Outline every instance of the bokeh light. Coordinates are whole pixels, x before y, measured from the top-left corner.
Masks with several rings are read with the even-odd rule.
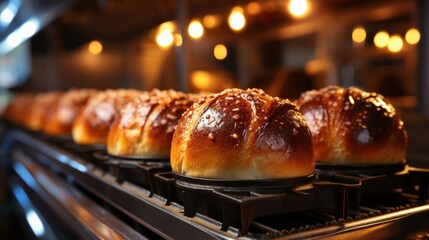
[[[225,45],[221,44],[217,44],[214,48],[213,53],[215,58],[219,60],[222,60],[226,58],[227,56],[227,49]]]
[[[159,32],[156,38],[156,42],[158,45],[159,46],[163,48],[166,48],[172,45],[174,40],[173,34],[169,31],[168,30],[164,30]]]
[[[364,27],[360,26],[353,28],[352,36],[352,40],[357,43],[361,43],[365,41],[366,37],[366,31]]]
[[[245,27],[246,23],[246,19],[243,13],[243,9],[240,7],[234,7],[231,12],[228,18],[228,23],[231,29],[235,31],[240,31]]]
[[[418,43],[420,39],[420,33],[417,29],[413,28],[412,28],[408,30],[405,36],[405,39],[408,44],[413,45]]]
[[[306,16],[308,13],[308,4],[307,0],[292,0],[289,2],[288,9],[291,15],[298,18]]]
[[[402,36],[396,35],[392,35],[389,42],[388,46],[388,50],[392,52],[398,52],[402,49],[403,45],[403,41],[401,37]]]
[[[95,40],[93,41],[91,41],[88,46],[88,50],[91,54],[96,55],[100,54],[102,52],[103,48],[102,44],[99,41]]]
[[[385,31],[378,31],[374,37],[374,45],[379,48],[383,48],[387,46],[389,42],[390,37],[388,33]]]
[[[192,38],[197,39],[201,38],[203,36],[204,32],[204,28],[202,24],[199,19],[195,19],[191,21],[188,27],[188,33]]]
[[[219,26],[220,25],[220,21],[219,16],[213,15],[206,15],[202,20],[203,26],[209,29],[213,29]]]

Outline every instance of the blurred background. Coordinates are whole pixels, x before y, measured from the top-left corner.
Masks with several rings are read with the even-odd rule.
[[[411,153],[418,155],[425,154],[429,148],[425,145],[426,118],[429,114],[429,86],[428,59],[429,7],[425,0],[271,0],[258,1],[220,0],[162,0],[158,1],[136,0],[71,0],[55,1],[3,0],[0,4],[0,85],[2,102],[6,102],[11,92],[28,90],[35,91],[66,90],[72,88],[134,88],[146,90],[154,88],[171,88],[188,92],[217,92],[229,87],[255,87],[264,89],[267,93],[284,98],[295,99],[304,91],[329,85],[355,86],[383,94],[394,104],[409,126]]]
[[[161,0],[157,1],[139,0],[71,0],[55,1],[3,0],[0,4],[0,80],[1,102],[6,102],[11,92],[30,90],[35,91],[66,90],[72,88],[134,88],[146,90],[154,88],[171,88],[188,92],[218,92],[229,87],[255,87],[264,89],[268,94],[294,100],[304,91],[329,85],[355,86],[383,94],[394,104],[404,119],[410,135],[409,153],[415,155],[429,155],[429,147],[425,142],[429,127],[426,120],[429,115],[429,77],[428,64],[429,4],[423,0],[274,0],[254,1],[232,0]]]
[[[429,4],[423,0],[269,0],[260,1],[226,0],[58,0],[0,0],[0,101],[4,105],[12,93],[23,91],[39,91],[66,90],[72,88],[134,88],[146,90],[154,88],[171,88],[188,92],[217,92],[230,87],[255,87],[264,89],[268,94],[294,100],[304,91],[331,85],[354,86],[383,94],[395,105],[404,120],[409,136],[408,159],[417,162],[428,162],[429,148],[426,138],[429,134],[429,51],[428,47],[429,21]],[[0,227],[13,231],[13,223],[8,216],[14,207],[7,205],[7,194],[1,194]]]
[[[185,91],[201,91],[216,92],[228,87],[260,87],[272,95],[288,98],[296,98],[303,91],[332,84],[347,86],[357,86],[392,97],[399,107],[414,109],[418,104],[418,89],[419,47],[422,41],[422,17],[421,9],[425,3],[413,0],[390,1],[344,0],[276,0],[254,1],[163,0],[159,1],[129,0],[47,1],[6,0],[0,7],[0,85],[4,88],[18,86],[37,91],[64,90],[74,87],[112,88],[129,87],[142,89],[161,88],[172,88]]]

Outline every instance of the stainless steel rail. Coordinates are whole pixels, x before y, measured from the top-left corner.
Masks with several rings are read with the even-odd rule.
[[[86,239],[145,239],[143,236],[89,199],[62,179],[33,161],[20,150],[16,149],[11,153],[14,160],[13,167],[13,171],[16,179],[25,184],[32,193],[36,194],[58,214],[67,219],[68,226],[73,230],[79,238]],[[42,232],[40,227],[35,229],[36,236],[38,232]],[[61,240],[61,235],[57,237]]]
[[[152,197],[148,190],[127,182],[118,183],[115,177],[97,168],[79,157],[61,149],[53,145],[40,140],[20,131],[12,130],[7,134],[20,146],[14,146],[12,152],[13,154],[12,158],[22,164],[24,162],[31,168],[35,165],[44,165],[73,179],[78,184],[104,201],[118,209],[132,219],[142,225],[161,236],[167,239],[189,239],[190,235],[194,239],[232,239],[238,237],[238,231],[232,228],[228,231],[220,231],[220,222],[197,215],[196,217],[190,218],[183,215],[183,207],[173,203],[167,206],[165,199],[155,194]],[[44,180],[41,172],[38,179],[48,186],[53,182]],[[33,159],[27,161],[22,159]]]

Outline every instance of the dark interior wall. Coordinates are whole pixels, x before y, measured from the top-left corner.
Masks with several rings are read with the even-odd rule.
[[[32,76],[29,83],[36,90],[65,90],[71,88],[95,88],[99,89],[128,87],[139,88],[143,88],[142,84],[143,80],[139,71],[140,57],[141,50],[137,41],[130,41],[119,46],[118,44],[104,44],[102,52],[98,55],[91,54],[87,49],[87,44],[71,52],[60,52],[50,51],[33,55],[32,60]]]

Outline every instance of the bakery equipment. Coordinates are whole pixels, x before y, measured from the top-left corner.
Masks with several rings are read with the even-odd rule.
[[[112,167],[109,163],[103,163],[103,156],[96,160],[69,147],[62,141],[49,142],[34,134],[8,127],[11,130],[4,131],[1,142],[4,168],[9,169],[10,183],[13,188],[19,185],[38,209],[55,208],[45,200],[51,197],[65,211],[51,210],[58,218],[64,217],[60,212],[72,212],[66,214],[71,222],[67,225],[74,234],[79,233],[78,225],[90,236],[100,236],[97,229],[88,225],[71,210],[71,200],[65,200],[54,186],[61,183],[68,189],[72,189],[87,201],[108,213],[109,219],[117,219],[128,227],[112,224],[95,214],[81,215],[95,218],[109,226],[112,233],[131,228],[142,237],[187,239],[191,237],[201,239],[230,239],[234,238],[255,239],[272,238],[276,239],[329,238],[343,239],[358,238],[371,238],[384,239],[423,238],[427,234],[428,224],[426,220],[429,216],[428,191],[428,170],[407,166],[398,172],[391,173],[355,174],[329,172],[324,174],[317,172],[312,188],[292,190],[288,190],[280,194],[253,190],[231,191],[227,188],[219,189],[204,189],[200,192],[188,188],[185,183],[177,183],[172,173],[163,166],[148,166],[143,163],[126,164],[120,161]],[[138,183],[132,178],[124,178],[124,172],[138,169],[135,173],[143,175],[149,174],[150,181],[155,180],[155,184]],[[211,204],[217,204],[216,208],[206,208]]]

